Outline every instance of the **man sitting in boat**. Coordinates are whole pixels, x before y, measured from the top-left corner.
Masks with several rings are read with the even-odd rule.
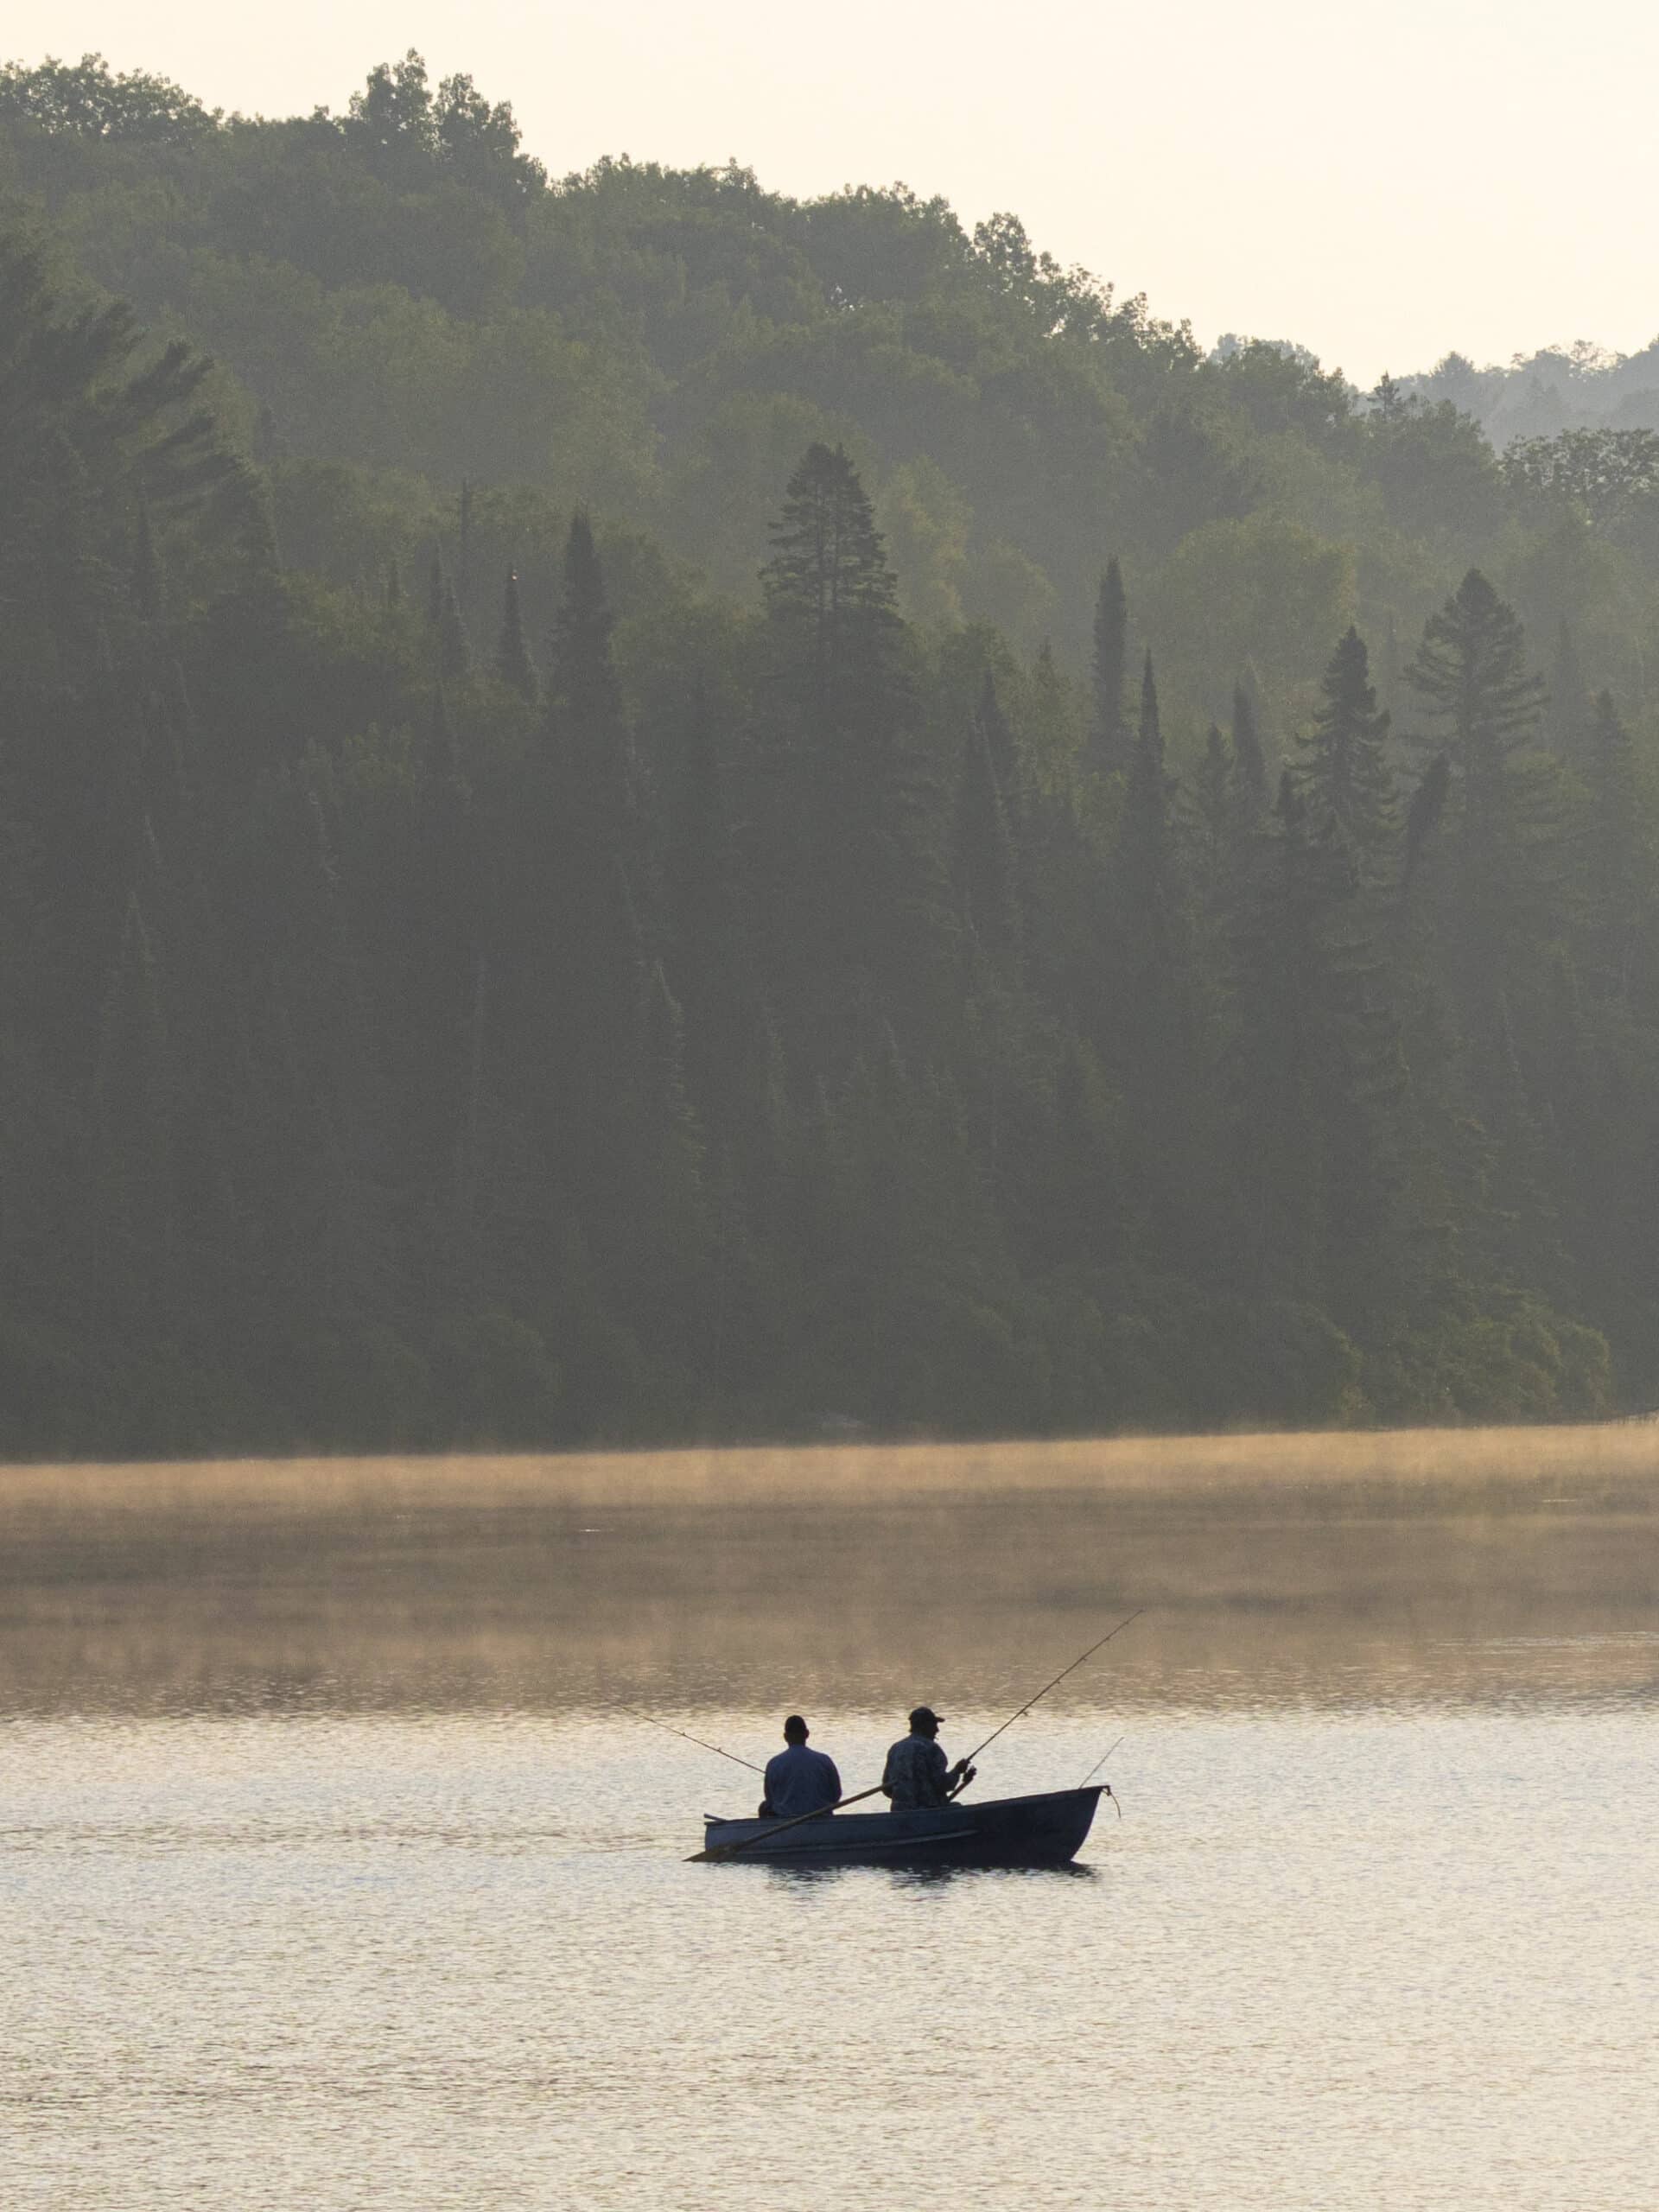
[[[772,1758],[765,1770],[766,1798],[760,1809],[760,1817],[786,1818],[829,1808],[842,1796],[841,1779],[834,1762],[826,1755],[808,1748],[809,1726],[803,1717],[791,1713],[783,1723],[786,1750]]]
[[[909,1735],[889,1748],[880,1787],[895,1812],[937,1808],[944,1805],[974,1779],[976,1770],[960,1760],[950,1767],[937,1738],[941,1716],[922,1705],[909,1713]]]

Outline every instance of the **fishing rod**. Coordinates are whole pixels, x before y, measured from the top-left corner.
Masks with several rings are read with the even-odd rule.
[[[1097,1758],[1095,1764],[1077,1783],[1078,1789],[1086,1789],[1106,1764],[1106,1758],[1110,1758],[1117,1747],[1117,1743],[1123,1743],[1123,1738],[1128,1736],[1128,1730],[1123,1730],[1123,1733],[1103,1758]],[[1123,1817],[1123,1809],[1117,1801],[1117,1795],[1110,1783],[1102,1783],[1102,1788],[1113,1803],[1113,1810],[1121,1821]]]
[[[1126,1738],[1126,1734],[1122,1734],[1089,1771],[1078,1787],[1086,1787]]]
[[[722,1747],[664,1723],[623,1701],[617,1700],[622,1709],[645,1723],[726,1758],[764,1777],[765,1769],[726,1750]]]
[[[1052,1689],[1145,1611],[1142,1607],[1127,1617],[1048,1682],[1005,1721],[960,1764],[964,1767],[973,1764],[982,1752],[1014,1722],[1027,1714]]]

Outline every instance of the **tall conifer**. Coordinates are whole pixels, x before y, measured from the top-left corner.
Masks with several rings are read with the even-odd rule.
[[[524,636],[518,582],[516,572],[510,572],[505,586],[502,623],[493,665],[496,677],[533,706],[539,699],[539,683]]]
[[[1090,757],[1098,772],[1110,775],[1126,772],[1130,766],[1133,741],[1127,702],[1128,674],[1128,609],[1119,560],[1112,556],[1098,588],[1093,627],[1094,709],[1090,730]]]

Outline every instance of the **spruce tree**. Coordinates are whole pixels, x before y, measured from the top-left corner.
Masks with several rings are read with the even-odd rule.
[[[1178,898],[1171,806],[1174,786],[1167,773],[1152,654],[1147,651],[1143,663],[1139,726],[1117,843],[1117,874],[1125,910],[1132,962],[1144,970],[1160,965],[1169,952]]]
[[[1270,799],[1268,775],[1252,691],[1243,680],[1235,686],[1232,702],[1231,740],[1236,801],[1243,830],[1248,835],[1268,818]]]
[[[893,652],[899,630],[896,584],[867,493],[844,448],[813,444],[789,480],[780,517],[772,531],[772,555],[762,573],[767,607],[783,645],[783,672],[804,711],[811,737],[820,747],[878,759],[891,735],[890,694],[895,679]]]
[[[471,1173],[470,1150],[480,1107],[485,989],[484,870],[475,800],[460,760],[442,687],[434,690],[420,764],[417,789],[408,1031],[412,1044],[410,1127],[415,1173],[428,1192],[441,1192]]]
[[[982,951],[994,962],[1007,962],[1015,957],[1020,934],[1020,901],[1014,847],[983,723],[975,717],[965,734],[958,784],[956,836],[956,876],[965,920]]]
[[[537,705],[539,696],[539,683],[524,636],[517,572],[510,572],[505,587],[502,623],[494,657],[493,671],[499,681],[515,691],[531,706]]]
[[[1452,948],[1470,1036],[1491,1035],[1519,946],[1536,928],[1540,910],[1529,893],[1537,887],[1541,829],[1529,815],[1529,786],[1516,760],[1535,739],[1544,688],[1527,665],[1524,632],[1517,617],[1479,571],[1471,569],[1443,609],[1430,618],[1407,678],[1435,728],[1425,742],[1446,755],[1450,776],[1447,803],[1454,824],[1458,866],[1450,889]]]
[[[1128,674],[1127,601],[1118,558],[1112,556],[1098,588],[1093,627],[1094,709],[1090,729],[1090,760],[1099,773],[1125,773],[1130,766],[1133,742],[1127,703]]]
[[[1367,649],[1351,626],[1332,655],[1321,681],[1321,701],[1312,729],[1299,741],[1300,761],[1295,773],[1296,785],[1317,819],[1333,821],[1365,867],[1376,872],[1394,831],[1392,778],[1385,753],[1389,722],[1388,712],[1379,709],[1369,675]]]
[[[1234,764],[1220,728],[1212,721],[1207,732],[1205,753],[1192,783],[1192,817],[1195,872],[1200,896],[1208,903],[1222,894],[1230,872],[1234,844]]]
[[[1650,876],[1653,858],[1636,770],[1635,748],[1610,691],[1599,693],[1587,731],[1582,740],[1582,775],[1589,794],[1584,899],[1591,923],[1590,938],[1598,984],[1606,995],[1628,1001],[1645,898],[1643,880]]]
[[[949,812],[913,738],[914,701],[906,631],[894,609],[896,586],[859,476],[842,449],[813,445],[791,480],[764,580],[768,616],[765,639],[773,710],[760,769],[774,873],[763,926],[769,931],[769,985],[780,1012],[797,1026],[796,1042],[820,1068],[855,1049],[869,1014],[904,1000],[918,1017],[950,955]]]
[[[622,855],[631,845],[640,804],[633,741],[626,719],[612,643],[614,624],[589,517],[578,509],[568,531],[563,563],[563,594],[556,613],[548,686],[547,726],[570,778],[580,828]]]

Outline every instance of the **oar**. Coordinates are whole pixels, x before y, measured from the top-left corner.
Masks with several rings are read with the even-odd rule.
[[[713,1846],[690,1856],[685,1863],[696,1863],[726,1859],[805,1823],[825,1817],[849,1805],[855,1804],[879,1793],[881,1785],[875,1785],[861,1792],[841,1798],[835,1802],[781,1821],[768,1821],[758,1834],[728,1843]]]

